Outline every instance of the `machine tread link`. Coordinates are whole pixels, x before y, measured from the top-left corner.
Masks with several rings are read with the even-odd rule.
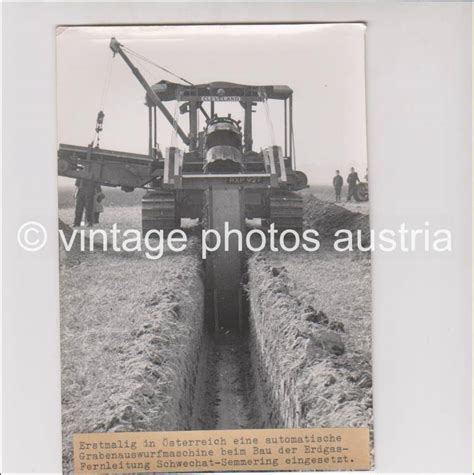
[[[152,230],[163,230],[164,237],[175,228],[179,228],[180,223],[180,219],[177,207],[176,195],[175,191],[155,190],[148,190],[142,198],[142,231],[143,235]]]
[[[301,195],[295,192],[285,191],[272,191],[269,198],[269,214],[270,218],[266,221],[269,226],[272,222],[275,228],[280,232],[284,231],[286,229],[291,229],[301,234],[303,230],[303,199]]]

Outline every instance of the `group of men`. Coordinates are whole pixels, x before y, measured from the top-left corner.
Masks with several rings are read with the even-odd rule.
[[[348,189],[347,202],[351,201],[354,196],[355,199],[355,195],[357,184],[361,182],[357,173],[353,167],[351,167],[350,172],[347,178]],[[335,190],[336,202],[341,202],[341,193],[343,185],[343,179],[341,175],[339,170],[336,170],[336,174],[333,179],[333,186]],[[365,180],[368,181],[368,173],[365,174]]]
[[[102,201],[106,197],[102,192],[101,186],[93,181],[85,179],[77,179],[75,185],[76,185],[75,200],[75,208],[74,227],[80,227],[85,213],[85,222],[86,226],[91,227],[99,222],[99,218],[100,214],[104,209]]]

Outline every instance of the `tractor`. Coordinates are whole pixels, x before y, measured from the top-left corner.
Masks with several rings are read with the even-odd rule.
[[[114,56],[119,54],[146,92],[145,104],[148,109],[148,155],[102,149],[93,143],[86,146],[60,144],[58,152],[58,172],[61,176],[91,180],[103,186],[121,187],[126,192],[140,187],[146,190],[142,200],[142,230],[144,234],[152,230],[163,230],[165,234],[180,226],[182,217],[197,219],[205,226],[223,233],[225,222],[231,228],[246,231],[246,219],[259,218],[263,226],[273,225],[279,231],[290,229],[301,233],[303,226],[303,201],[298,191],[308,187],[306,174],[295,170],[293,124],[293,91],[289,86],[236,84],[228,82],[212,82],[204,84],[193,84],[188,81],[174,82],[163,80],[151,86],[131,60],[124,46],[112,37],[110,46]],[[241,284],[244,254],[233,245],[228,251],[218,250],[206,264],[212,295],[215,325],[231,328],[241,326]],[[283,147],[274,144],[258,152],[253,147],[253,118],[258,104],[263,105],[268,113],[268,101],[283,101]],[[166,119],[187,150],[170,145],[163,154],[157,142],[158,111]],[[243,121],[233,118],[231,114],[221,115],[216,114],[217,103],[238,103],[243,113]],[[165,103],[179,104],[179,114],[188,116],[188,130],[183,130],[177,118],[170,113]],[[103,113],[99,113],[96,131],[102,130]],[[205,125],[199,131],[199,123]]]
[[[357,202],[365,202],[369,200],[369,195],[368,182],[361,182],[356,185],[356,186],[354,197]]]

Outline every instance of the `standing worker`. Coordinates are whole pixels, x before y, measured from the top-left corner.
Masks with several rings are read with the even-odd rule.
[[[349,202],[355,194],[356,188],[357,183],[360,183],[360,181],[357,173],[353,167],[351,167],[350,172],[347,179],[348,187],[348,192],[347,201]]]
[[[336,169],[336,174],[333,179],[333,184],[335,191],[336,198],[336,202],[340,202],[341,200],[341,192],[343,184],[343,179],[341,175],[340,177],[340,171]]]
[[[94,224],[98,224],[99,222],[100,215],[104,210],[103,201],[105,197],[104,193],[103,193],[100,185],[97,185],[95,190],[94,197]]]
[[[76,179],[76,188],[75,199],[76,197],[75,210],[74,227],[78,227],[81,226],[83,216],[85,210],[85,218],[86,226],[93,226],[94,222],[94,200],[96,185],[93,181],[85,179]]]

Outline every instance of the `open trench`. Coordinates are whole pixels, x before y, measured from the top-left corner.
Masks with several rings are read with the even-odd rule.
[[[193,409],[190,430],[248,429],[265,427],[267,418],[264,404],[256,373],[253,367],[249,344],[248,319],[248,305],[245,301],[243,318],[244,322],[242,330],[220,328],[216,330],[213,326],[213,311],[206,305],[205,326],[200,350],[194,394]]]
[[[205,278],[204,329],[199,352],[191,424],[191,429],[198,430],[221,429],[244,429],[264,427],[263,404],[260,400],[256,376],[251,363],[248,326],[249,316],[249,305],[242,287],[242,279],[246,260],[234,237],[228,249],[219,248],[203,263]],[[245,226],[242,193],[239,189],[217,189],[210,189],[206,197],[208,205],[208,225],[223,235],[225,231],[225,224],[234,229],[240,229]]]
[[[301,427],[371,427],[371,367],[365,356],[344,353],[341,339],[347,340],[352,334],[339,333],[331,325],[339,321],[318,321],[321,315],[293,293],[292,274],[285,269],[285,259],[279,260],[264,252],[247,257],[245,271],[249,302],[243,302],[243,331],[216,329],[209,291],[205,292],[204,273],[196,241],[187,252],[154,262],[133,254],[93,253],[88,256],[88,266],[76,265],[85,257],[80,253],[65,256],[71,261],[62,270],[62,326],[64,459],[65,467],[72,467],[72,434],[102,431],[153,431]],[[324,229],[329,209],[332,218],[343,214],[350,224],[342,223],[343,227],[368,229],[368,218],[363,223],[361,216],[310,197],[309,227]],[[338,255],[326,262],[322,253],[322,270],[332,270],[326,265],[338,261],[344,274],[362,272],[357,259],[342,260]],[[150,276],[163,283],[158,293],[136,278],[137,274]],[[88,346],[77,340],[77,334],[86,335],[93,342]],[[298,269],[306,268],[305,254],[292,257],[300,262]],[[83,368],[88,368],[88,378],[82,377]],[[97,312],[106,301],[107,311]],[[84,366],[78,369],[78,360],[85,360]],[[131,290],[123,295],[124,286]],[[97,334],[102,344],[97,346]],[[102,383],[107,374],[107,385]]]
[[[246,257],[242,275],[250,284],[248,294],[241,289],[243,304],[223,305],[222,318],[215,318],[216,306],[216,288],[225,291],[227,282],[221,273],[230,276],[225,264],[209,279],[209,272],[204,271],[205,283],[204,311],[202,333],[194,339],[192,352],[195,356],[193,376],[189,381],[187,402],[191,408],[184,424],[188,430],[239,429],[290,427],[303,427],[318,414],[327,412],[332,418],[335,402],[323,407],[315,388],[326,388],[335,382],[341,380],[340,403],[359,388],[348,387],[347,381],[358,380],[363,376],[350,374],[351,363],[344,355],[345,349],[338,323],[323,319],[315,309],[306,305],[292,292],[294,283],[283,265],[276,265],[274,260],[264,252]],[[353,227],[362,227],[359,215],[328,204],[323,208],[342,220],[352,220]],[[344,410],[358,412],[357,399],[345,405]],[[323,252],[329,253],[328,240],[322,240],[328,249]],[[239,276],[236,285],[243,285]],[[322,206],[318,202],[315,207],[319,210]],[[323,222],[327,219],[321,210]],[[241,324],[235,325],[235,316]],[[319,364],[318,370],[312,370]]]

